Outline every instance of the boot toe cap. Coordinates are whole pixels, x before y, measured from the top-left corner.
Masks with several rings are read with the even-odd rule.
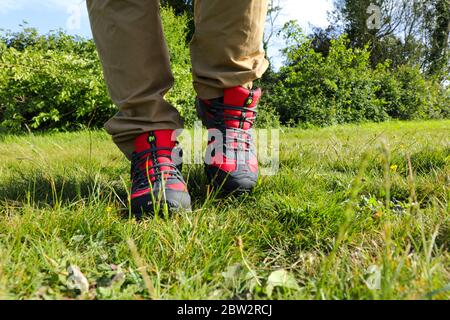
[[[213,183],[217,187],[228,193],[237,192],[251,192],[256,185],[257,184],[258,174],[257,172],[246,171],[226,172],[216,167],[211,166],[207,167],[207,176]]]
[[[166,189],[163,195],[161,195],[157,192],[154,192],[153,197],[150,192],[146,194],[131,200],[131,211],[135,216],[140,217],[147,215],[152,215],[156,212],[163,209],[165,204],[167,205],[170,212],[181,211],[191,211],[191,199],[189,193],[182,191]]]

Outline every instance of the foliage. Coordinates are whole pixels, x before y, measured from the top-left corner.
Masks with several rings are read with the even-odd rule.
[[[179,110],[187,126],[191,126],[197,118],[194,105],[196,95],[192,86],[192,78],[190,58],[189,48],[185,40],[188,32],[188,24],[190,20],[186,14],[178,15],[171,9],[162,8],[162,20],[164,28],[164,32],[169,50],[170,54],[172,71],[175,78],[175,85],[166,96],[166,99]]]
[[[189,14],[190,17],[193,17],[194,7],[194,0],[161,0],[161,5],[171,7],[177,15],[182,15]]]
[[[87,127],[101,127],[106,120],[116,112],[116,108],[110,100],[103,80],[101,67],[93,41],[71,36],[59,31],[45,35],[39,35],[36,29],[26,27],[20,32],[13,33],[7,32],[0,39],[0,127],[4,130],[13,131],[28,130],[71,130]],[[192,124],[195,117],[193,104],[195,95],[191,84],[192,78],[189,65],[189,51],[185,40],[186,36],[188,19],[186,15],[176,16],[172,9],[162,8],[162,18],[171,56],[171,63],[177,82],[166,98],[179,110],[186,120],[187,125]]]
[[[442,80],[450,70],[449,48],[450,24],[450,0],[422,0],[418,1],[404,0],[333,0],[335,8],[332,15],[332,25],[340,28],[342,32],[348,34],[351,46],[362,48],[369,43],[371,47],[371,59],[373,67],[390,59],[394,68],[404,64],[421,67],[423,71]],[[374,4],[380,9],[379,26],[372,18]]]
[[[287,64],[280,70],[276,84],[271,89],[266,101],[279,112],[282,122],[306,125],[329,125],[352,122],[376,121],[377,122],[392,119],[415,119],[442,118],[448,116],[450,103],[448,92],[437,83],[426,79],[418,68],[404,65],[392,70],[388,61],[372,69],[369,48],[352,48],[345,34],[332,41],[327,56],[313,50],[312,40],[306,38],[296,24],[291,23],[285,27],[284,32],[288,45],[284,52]]]
[[[96,58],[95,49],[89,41],[76,40],[62,33],[52,35],[46,38],[37,35],[35,31],[30,29],[19,35],[25,37],[20,42],[18,38],[13,38],[8,44],[0,43],[0,56],[2,67],[0,71],[0,123],[2,128],[15,131],[23,130],[25,126],[29,129],[58,129],[69,130],[87,126],[93,119],[97,123],[105,122],[116,109],[109,100],[101,74],[101,67]]]
[[[280,119],[283,124],[317,125],[321,126],[352,122],[444,118],[449,117],[450,90],[440,76],[425,78],[423,67],[402,61],[402,50],[393,36],[381,39],[376,43],[390,52],[391,58],[373,66],[373,55],[377,47],[372,43],[361,47],[353,45],[351,36],[339,35],[336,29],[316,30],[312,36],[306,37],[295,23],[288,23],[282,31],[286,44],[283,51],[286,58],[286,64],[278,71],[271,68],[256,85],[263,87],[265,92],[260,107],[258,127],[278,127]],[[2,131],[47,130],[73,130],[88,127],[98,128],[117,111],[110,100],[102,76],[102,71],[93,41],[71,36],[59,31],[40,36],[35,29],[26,27],[20,32],[7,32],[0,37],[0,126]],[[166,97],[180,112],[189,128],[197,118],[194,106],[195,94],[193,90],[188,43],[191,21],[191,1],[173,1],[174,8],[162,7],[162,19],[170,54],[172,69],[176,80],[175,85]]]
[[[430,48],[427,53],[428,67],[428,74],[444,77],[450,73],[450,15],[450,0],[428,0],[432,9],[427,12],[427,28],[430,34],[429,46]]]

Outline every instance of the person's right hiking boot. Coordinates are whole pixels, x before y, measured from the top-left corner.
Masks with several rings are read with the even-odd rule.
[[[253,141],[252,128],[256,119],[257,103],[261,96],[261,89],[251,90],[240,86],[224,90],[224,97],[208,100],[197,99],[196,105],[197,111],[208,131],[208,146],[205,161],[206,172],[209,179],[217,187],[226,192],[250,192],[257,183],[258,175],[258,163],[256,155],[256,149]]]
[[[174,130],[158,130],[143,134],[137,137],[135,141],[135,151],[132,157],[131,177],[132,181],[131,200],[131,212],[138,217],[149,214],[153,214],[157,210],[166,204],[171,211],[179,209],[191,211],[191,200],[184,180],[181,173],[181,167],[177,166],[173,158],[173,151],[176,146],[176,142],[173,138]]]

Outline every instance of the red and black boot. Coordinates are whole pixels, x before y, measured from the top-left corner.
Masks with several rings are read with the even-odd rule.
[[[184,180],[181,173],[181,160],[179,167],[175,163],[173,157],[177,155],[176,163],[179,155],[173,152],[177,143],[174,138],[174,130],[156,130],[138,136],[135,141],[135,152],[133,153],[131,167],[131,178],[132,182],[131,193],[131,212],[137,216],[149,214],[153,214],[157,208],[162,208],[165,203],[171,211],[179,209],[187,210],[191,210],[191,200]]]
[[[198,113],[204,124],[208,129],[208,146],[205,161],[206,172],[208,177],[216,186],[229,193],[234,192],[250,192],[257,183],[258,175],[258,163],[252,135],[252,128],[256,119],[257,104],[261,96],[261,89],[251,90],[240,86],[224,90],[224,97],[210,100],[197,99],[196,107]]]

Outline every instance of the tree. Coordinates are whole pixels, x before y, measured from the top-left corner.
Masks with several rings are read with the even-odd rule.
[[[436,75],[442,78],[443,77],[450,72],[449,61],[450,61],[449,48],[450,24],[450,0],[436,0],[431,2],[431,9],[428,13],[428,17],[429,21],[428,30],[431,36],[430,41],[430,48],[428,54],[427,61],[429,62],[428,67],[428,74],[432,75]]]
[[[370,0],[334,0],[335,9],[332,13],[332,21],[339,27],[341,31],[347,33],[353,47],[363,47],[369,43],[371,47],[371,58],[373,66],[390,59],[393,68],[406,64],[419,67],[430,75],[441,75],[448,71],[449,61],[450,6],[450,0],[380,0],[376,1]],[[378,23],[373,24],[370,15],[376,14],[376,10],[371,9],[379,8],[379,19]]]
[[[348,34],[352,46],[361,48],[370,43],[372,53],[371,58],[373,66],[390,59],[394,67],[405,63],[405,61],[412,65],[422,65],[420,58],[424,56],[424,46],[421,40],[420,26],[423,19],[422,0],[417,0],[413,1],[407,0],[335,0],[335,9],[333,13],[335,23],[340,25],[342,31]]]
[[[278,34],[281,29],[277,24],[281,11],[282,11],[281,0],[269,0],[268,6],[268,10],[266,22],[266,27],[263,40],[263,46],[265,51],[267,52],[269,48],[274,37]]]

